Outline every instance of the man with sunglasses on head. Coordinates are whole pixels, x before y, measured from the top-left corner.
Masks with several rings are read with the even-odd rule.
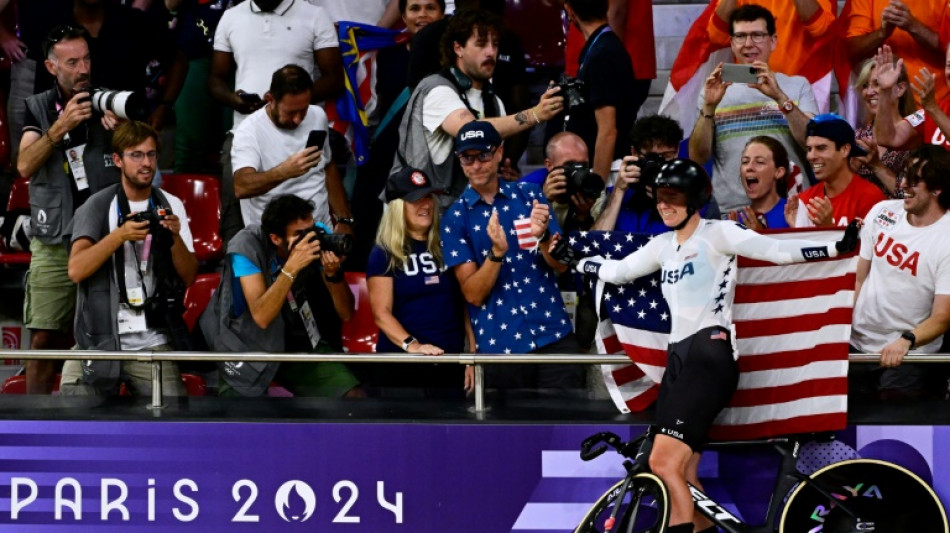
[[[914,365],[901,363],[908,353],[927,354],[939,352],[944,334],[950,325],[950,241],[946,238],[950,230],[950,153],[938,145],[925,145],[909,155],[907,167],[897,182],[903,198],[878,202],[867,214],[862,230],[851,341],[853,352],[881,354],[880,365],[852,365],[850,372],[852,391],[887,400],[917,398],[931,391],[942,400],[946,392],[946,376],[937,365]]]
[[[700,115],[690,137],[689,158],[703,165],[712,158],[714,171],[712,176],[713,194],[721,210],[728,211],[748,205],[749,201],[741,184],[735,177],[735,169],[739,168],[741,155],[746,143],[753,137],[763,135],[775,137],[785,146],[793,161],[801,168],[806,168],[804,155],[805,127],[810,117],[818,112],[818,106],[810,84],[803,76],[790,76],[770,70],[769,58],[778,44],[775,19],[770,11],[760,5],[748,4],[735,9],[730,16],[731,44],[736,63],[748,66],[756,70],[757,84],[729,83],[723,79],[723,64],[718,65],[707,79],[698,100]]]
[[[499,169],[505,155],[501,136],[492,124],[486,121],[473,121],[460,128],[455,140],[456,153],[469,184],[443,215],[441,233],[445,266],[453,270],[467,303],[479,353],[500,354],[539,353],[555,354],[578,353],[579,347],[556,283],[557,274],[566,270],[566,266],[553,259],[548,250],[550,237],[561,231],[541,190],[534,184],[499,180]],[[572,390],[584,388],[584,368],[576,365],[489,365],[485,372],[488,386],[499,388]]]
[[[27,115],[21,139],[17,169],[20,175],[30,177],[31,218],[33,237],[31,245],[32,258],[27,278],[24,306],[24,323],[31,331],[33,349],[69,349],[73,344],[71,332],[76,298],[75,286],[67,274],[68,240],[65,235],[76,210],[91,195],[119,181],[119,173],[110,154],[111,132],[118,120],[110,111],[101,117],[94,115],[89,95],[91,60],[83,30],[70,26],[59,26],[52,31],[44,43],[45,68],[55,79],[54,87],[26,99]],[[52,391],[56,368],[56,361],[26,361],[27,393],[48,393]],[[78,154],[74,161],[69,158],[70,151]]]
[[[121,182],[93,194],[75,213],[68,269],[70,279],[79,285],[75,326],[76,342],[80,350],[125,351],[167,351],[177,347],[175,334],[181,334],[184,290],[195,281],[198,266],[185,210],[181,200],[152,186],[158,162],[158,132],[145,123],[133,121],[120,124],[113,137],[113,162],[121,171]],[[65,362],[60,392],[65,395],[117,395],[121,382],[135,395],[150,396],[152,392],[152,364],[138,361],[70,360]],[[161,364],[164,396],[180,396],[185,394],[177,366],[173,361]]]

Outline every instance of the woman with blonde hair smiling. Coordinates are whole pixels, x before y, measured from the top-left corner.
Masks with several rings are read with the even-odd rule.
[[[455,277],[444,269],[439,230],[439,207],[433,196],[439,192],[422,171],[406,168],[390,178],[386,190],[387,205],[377,233],[377,243],[370,253],[366,273],[371,306],[376,323],[380,329],[376,349],[378,353],[401,352],[438,356],[444,353],[457,354],[463,352],[466,336],[470,338],[470,348],[475,344],[468,326],[460,291]],[[454,363],[428,365],[412,364],[384,365],[376,369],[374,385],[389,387],[420,387],[428,390],[454,388],[461,384],[468,390],[471,385],[471,372]]]

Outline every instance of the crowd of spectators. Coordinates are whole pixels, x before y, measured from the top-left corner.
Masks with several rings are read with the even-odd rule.
[[[16,171],[30,179],[32,254],[23,315],[36,349],[179,349],[179,337],[175,303],[200,269],[221,272],[221,282],[199,322],[207,348],[217,352],[244,351],[329,353],[342,351],[341,329],[356,313],[343,270],[366,272],[379,352],[441,353],[577,353],[591,349],[598,307],[589,291],[548,250],[570,231],[621,231],[658,234],[669,230],[656,213],[652,180],[661,166],[682,154],[712,170],[713,196],[698,210],[704,218],[734,220],[752,231],[843,226],[855,218],[864,221],[857,280],[852,349],[881,355],[883,368],[855,375],[856,390],[888,399],[946,394],[947,383],[901,361],[906,354],[938,352],[950,320],[950,251],[944,243],[950,203],[950,116],[950,20],[945,5],[926,0],[850,1],[839,16],[827,0],[718,0],[707,28],[709,42],[726,47],[754,78],[737,83],[728,64],[715,64],[696,101],[699,115],[686,139],[680,118],[639,112],[656,67],[653,52],[631,44],[627,15],[650,5],[640,0],[563,0],[565,30],[570,29],[568,68],[575,76],[554,81],[530,99],[518,29],[506,27],[502,0],[458,0],[449,14],[444,0],[144,0],[0,0],[0,12],[15,13],[17,31],[0,30],[0,47],[13,64],[8,102]],[[297,395],[360,397],[411,386],[437,397],[461,396],[472,389],[472,370],[456,365],[379,365],[360,369],[334,363],[228,363],[218,365],[222,395],[260,396],[275,382]],[[380,50],[375,59],[375,99],[370,156],[357,170],[344,138],[333,128],[324,103],[344,96],[345,76],[335,24],[343,19],[404,30],[395,45]],[[161,131],[174,124],[172,171],[211,174],[220,179],[221,229],[227,251],[221,263],[198,265],[182,200],[159,189]],[[62,394],[115,394],[122,383],[134,394],[149,394],[148,376],[140,365],[68,361],[62,373]],[[486,384],[495,389],[583,391],[587,369],[572,365],[505,365],[489,365]],[[831,57],[839,25],[862,109],[856,128],[829,107]],[[145,97],[135,118],[92,107],[92,88],[133,91]],[[55,362],[30,361],[25,365],[29,393],[48,393],[54,388]],[[522,173],[528,134],[546,123],[543,167]],[[177,367],[165,364],[166,394],[182,394]],[[572,292],[572,314],[561,297]]]

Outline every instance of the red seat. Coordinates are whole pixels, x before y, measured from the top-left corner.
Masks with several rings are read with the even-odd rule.
[[[7,213],[14,213],[17,211],[24,211],[29,212],[30,208],[29,195],[29,178],[19,177],[12,184],[7,205]],[[0,243],[0,265],[29,265],[31,256],[30,252],[12,251],[8,251]]]
[[[193,238],[195,255],[199,262],[217,261],[224,255],[224,247],[220,232],[220,215],[221,209],[219,193],[219,181],[215,176],[195,174],[168,174],[162,176],[162,189],[180,198],[187,212],[189,226]]]
[[[184,319],[190,331],[193,331],[196,323],[200,316],[207,306],[214,291],[217,287],[220,281],[220,273],[216,273],[199,274],[196,279],[193,285],[188,288],[185,294],[184,299],[185,312],[183,314]]]
[[[355,353],[374,353],[379,331],[372,313],[366,281],[365,273],[345,272],[345,278],[355,298],[355,313],[351,320],[343,323],[342,332],[344,351]]]
[[[182,373],[181,378],[188,396],[207,396],[207,387],[204,378],[196,374],[186,373]]]

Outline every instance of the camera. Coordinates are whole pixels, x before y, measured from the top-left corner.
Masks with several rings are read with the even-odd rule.
[[[585,85],[583,81],[563,74],[560,77],[557,85],[560,89],[560,95],[564,96],[565,105],[565,109],[569,110],[577,106],[585,104],[586,100],[584,96]]]
[[[566,191],[564,195],[557,200],[561,203],[565,203],[569,202],[570,197],[579,192],[586,198],[593,200],[598,198],[605,187],[604,181],[599,175],[595,173],[585,164],[576,162],[570,162],[557,168],[563,169],[566,182]]]
[[[157,234],[166,229],[159,223],[165,219],[166,215],[171,214],[170,211],[162,208],[157,208],[135,213],[124,215],[119,222],[119,227],[128,221],[141,222],[148,222],[148,228],[150,233]]]
[[[640,178],[637,184],[640,190],[645,186],[653,187],[661,168],[667,161],[661,155],[654,153],[650,153],[638,157],[638,161],[631,161],[627,164],[638,167],[640,172]]]
[[[321,251],[327,251],[335,253],[337,255],[347,255],[351,252],[353,245],[353,239],[351,235],[345,234],[334,234],[326,229],[322,224],[316,224],[311,228],[298,230],[296,233],[298,239],[295,244],[302,241],[299,240],[312,231],[315,235],[307,241],[312,243],[315,239],[319,242]]]
[[[140,120],[146,118],[146,104],[144,96],[133,91],[122,91],[99,88],[81,90],[88,93],[94,112],[101,115],[109,110],[122,119],[133,120]]]

